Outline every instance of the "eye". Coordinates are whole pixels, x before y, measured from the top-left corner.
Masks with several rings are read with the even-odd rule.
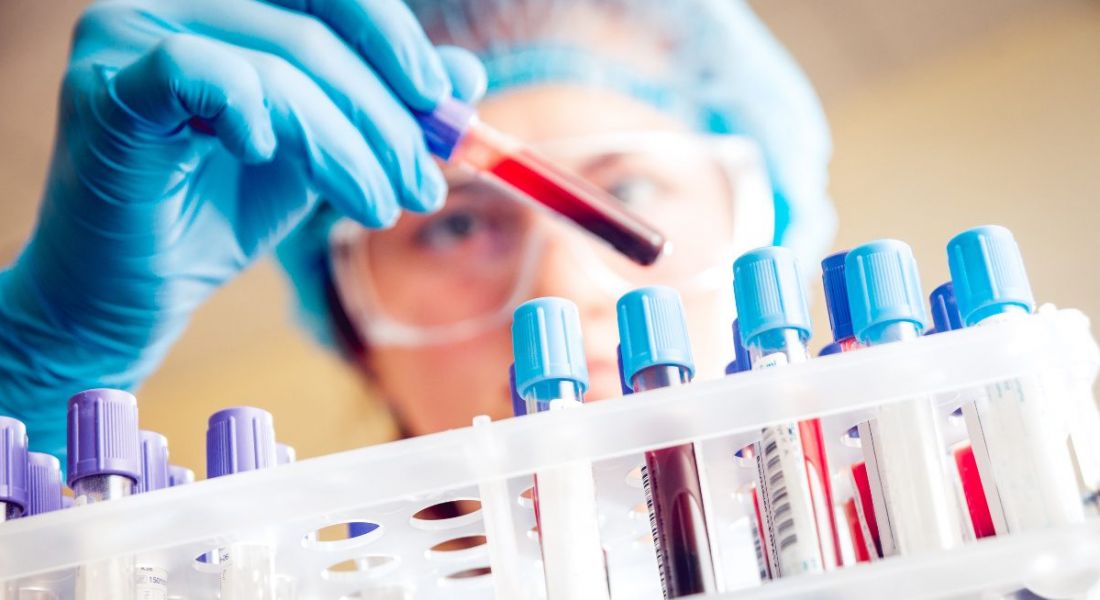
[[[637,175],[627,175],[617,178],[606,187],[607,191],[618,199],[625,205],[634,209],[643,209],[657,201],[661,190],[659,184],[651,178],[639,174]]]
[[[487,225],[482,215],[475,211],[460,209],[437,215],[421,226],[417,234],[417,242],[428,249],[437,250],[446,250],[463,243],[484,231]]]

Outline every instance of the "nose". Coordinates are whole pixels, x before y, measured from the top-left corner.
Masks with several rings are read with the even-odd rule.
[[[543,228],[545,239],[532,290],[536,296],[555,296],[568,299],[576,304],[580,315],[585,343],[585,349],[594,386],[597,378],[605,379],[613,376],[617,379],[615,351],[618,337],[615,306],[618,290],[608,289],[615,286],[615,282],[597,280],[601,275],[584,261],[599,260],[595,253],[586,248],[576,246],[593,243],[580,234],[567,230],[568,226],[555,223],[551,226]]]

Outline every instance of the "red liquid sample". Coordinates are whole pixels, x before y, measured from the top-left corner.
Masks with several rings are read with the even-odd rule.
[[[867,540],[864,537],[855,501],[854,499],[848,499],[843,506],[844,511],[857,562],[869,562],[871,559],[867,544]]]
[[[860,462],[851,466],[851,473],[857,496],[858,506],[866,523],[874,547],[878,557],[883,557],[882,544],[877,524],[866,463]]]
[[[708,535],[702,505],[702,495],[693,444],[683,445],[646,452],[643,479],[665,599],[703,593],[713,593],[717,591]]]
[[[663,252],[667,242],[660,232],[619,207],[616,200],[598,187],[556,167],[529,151],[522,150],[501,160],[489,168],[490,172],[516,189],[607,242],[618,251],[637,263],[646,266],[653,264]]]
[[[968,444],[953,451],[953,456],[960,479],[963,493],[976,539],[995,535],[995,529],[985,493],[980,476],[972,446]]]
[[[798,427],[808,476],[817,478],[823,497],[820,508],[827,511],[825,515],[818,514],[819,505],[816,501],[813,506],[815,522],[818,526],[819,546],[824,564],[828,555],[824,548],[825,544],[832,544],[833,565],[825,564],[825,569],[841,566],[841,554],[838,527],[835,518],[830,473],[825,451],[825,442],[819,418],[799,422]],[[824,531],[822,525],[826,525],[829,531]]]

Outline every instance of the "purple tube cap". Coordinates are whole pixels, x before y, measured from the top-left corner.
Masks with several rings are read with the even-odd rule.
[[[136,482],[140,480],[141,470],[137,401],[133,395],[125,391],[112,389],[91,389],[76,394],[69,400],[68,413],[68,482],[71,487],[77,481],[89,476],[116,475],[128,477]]]
[[[195,482],[195,473],[190,469],[176,465],[168,465],[168,479],[169,487],[174,487]]]
[[[8,417],[0,416],[0,502],[17,505],[22,508],[26,507],[28,490],[27,471],[28,440],[24,424],[19,420]]]
[[[291,445],[283,443],[276,443],[276,461],[278,465],[290,464],[295,463],[297,458],[296,449]]]
[[[469,128],[476,115],[475,110],[471,106],[451,97],[447,97],[441,100],[433,111],[429,113],[413,113],[423,132],[426,144],[430,152],[444,160],[449,160],[453,152]]]
[[[59,460],[51,455],[35,452],[29,452],[27,461],[28,489],[28,500],[26,510],[28,516],[59,510],[63,507],[60,464]]]
[[[156,432],[141,430],[140,434],[142,471],[142,477],[137,486],[137,492],[141,493],[163,489],[169,487],[168,474],[168,443],[166,437]]]
[[[212,478],[240,472],[272,467],[277,464],[273,418],[270,413],[262,409],[251,407],[234,407],[219,411],[210,417],[207,432],[207,477]]]

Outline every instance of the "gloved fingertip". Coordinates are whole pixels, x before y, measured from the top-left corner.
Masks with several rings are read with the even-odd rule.
[[[429,213],[437,211],[443,204],[447,190],[446,182],[439,168],[431,158],[420,157],[417,162],[417,175],[419,183],[417,197],[413,206],[408,207],[418,212]]]
[[[455,46],[439,46],[438,52],[443,61],[446,70],[450,78],[453,96],[467,103],[476,103],[485,95],[488,84],[488,78],[484,65],[474,54],[463,48]]]
[[[246,154],[244,160],[250,164],[254,164],[266,162],[273,158],[277,149],[278,143],[272,127],[269,121],[263,124],[252,131],[245,149]]]

